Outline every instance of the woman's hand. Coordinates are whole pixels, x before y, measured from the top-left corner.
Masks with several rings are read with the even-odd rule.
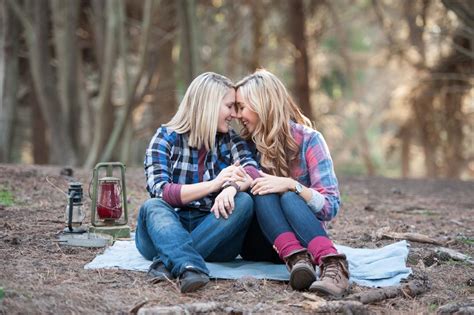
[[[239,161],[238,161],[232,165],[227,167],[220,172],[217,176],[216,178],[211,181],[213,184],[213,191],[217,191],[221,189],[224,183],[228,181],[245,181],[246,175],[247,175],[245,171],[240,165]]]
[[[215,199],[214,203],[210,211],[214,214],[217,219],[221,216],[227,219],[229,215],[231,215],[234,209],[235,204],[234,202],[234,198],[237,193],[236,187],[230,186],[221,191]]]
[[[257,178],[252,182],[251,187],[252,187],[251,192],[254,195],[263,195],[271,193],[283,193],[288,191],[295,186],[295,182],[293,179],[285,177],[280,177],[267,174],[261,171],[258,172],[263,176],[258,178]]]

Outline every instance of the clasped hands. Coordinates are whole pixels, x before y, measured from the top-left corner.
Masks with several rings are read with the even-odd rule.
[[[228,181],[233,181],[239,184],[242,191],[247,190],[250,186],[252,195],[263,195],[271,193],[282,193],[287,191],[294,187],[294,180],[287,177],[280,177],[267,174],[259,170],[261,177],[257,178],[254,180],[246,173],[242,166],[238,162],[222,170],[216,179],[222,182],[220,188]],[[222,190],[216,198],[214,204],[211,209],[217,219],[221,216],[227,219],[232,213],[235,207],[234,198],[237,193],[237,189],[233,186],[229,186]]]

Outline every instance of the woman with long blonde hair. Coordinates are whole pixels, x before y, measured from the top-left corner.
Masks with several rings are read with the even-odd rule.
[[[329,151],[322,134],[311,127],[309,119],[303,115],[298,107],[293,101],[282,82],[269,71],[261,69],[236,84],[237,91],[236,96],[237,115],[243,127],[242,136],[254,143],[259,163],[264,172],[249,171],[249,175],[253,178],[251,192],[254,196],[256,217],[269,249],[272,244],[278,255],[286,264],[290,272],[290,286],[297,290],[309,290],[332,296],[342,296],[348,288],[349,271],[345,255],[339,254],[327,234],[324,222],[332,219],[338,213],[340,202],[338,185]],[[253,253],[244,246],[242,255],[246,259],[262,258],[263,248],[256,248]],[[315,269],[316,264],[321,268],[321,278],[316,282]],[[259,232],[249,231],[250,238],[259,239],[253,236]]]
[[[236,117],[235,106],[235,90],[232,82],[224,76],[207,71],[194,79],[187,90],[177,112],[170,122],[158,128],[146,151],[144,164],[148,191],[151,198],[143,204],[138,215],[136,233],[136,245],[140,253],[146,258],[153,261],[148,272],[155,281],[178,278],[178,284],[182,293],[192,292],[204,286],[209,280],[209,272],[204,261],[231,261],[239,254],[245,234],[253,216],[253,200],[247,193],[240,192],[238,183],[229,180],[242,178],[246,175],[243,168],[256,170],[257,165],[246,143],[228,124]]]

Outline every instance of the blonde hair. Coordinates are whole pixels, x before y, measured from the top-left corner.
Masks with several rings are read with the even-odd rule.
[[[189,146],[199,148],[205,146],[207,150],[213,149],[215,144],[220,106],[225,96],[230,90],[234,88],[232,81],[224,76],[211,72],[207,72],[200,75],[193,80],[187,90],[179,106],[178,110],[171,120],[163,125],[172,129],[179,134],[189,133]]]
[[[291,131],[290,120],[307,126],[312,127],[310,120],[305,116],[294,102],[282,82],[272,73],[264,69],[258,69],[257,71],[241,80],[236,84],[236,88],[250,107],[258,116],[259,120],[255,129],[251,135],[245,128],[242,132],[242,136],[247,139],[251,139],[255,144],[258,151],[261,155],[260,162],[266,172],[273,175],[289,177],[290,173],[291,163],[298,161],[299,146],[294,139]]]

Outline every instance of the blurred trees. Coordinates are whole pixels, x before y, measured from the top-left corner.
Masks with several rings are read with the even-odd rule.
[[[265,67],[279,76],[292,91],[297,102],[327,138],[338,170],[355,174],[474,178],[474,124],[473,57],[473,3],[468,0],[373,0],[369,1],[335,0],[257,0],[148,0],[144,1],[122,0],[0,0],[0,162],[24,162],[66,164],[91,166],[98,161],[115,160],[136,164],[141,164],[144,149],[155,129],[173,115],[181,95],[194,77],[202,71],[216,71],[236,80],[259,67]]]

